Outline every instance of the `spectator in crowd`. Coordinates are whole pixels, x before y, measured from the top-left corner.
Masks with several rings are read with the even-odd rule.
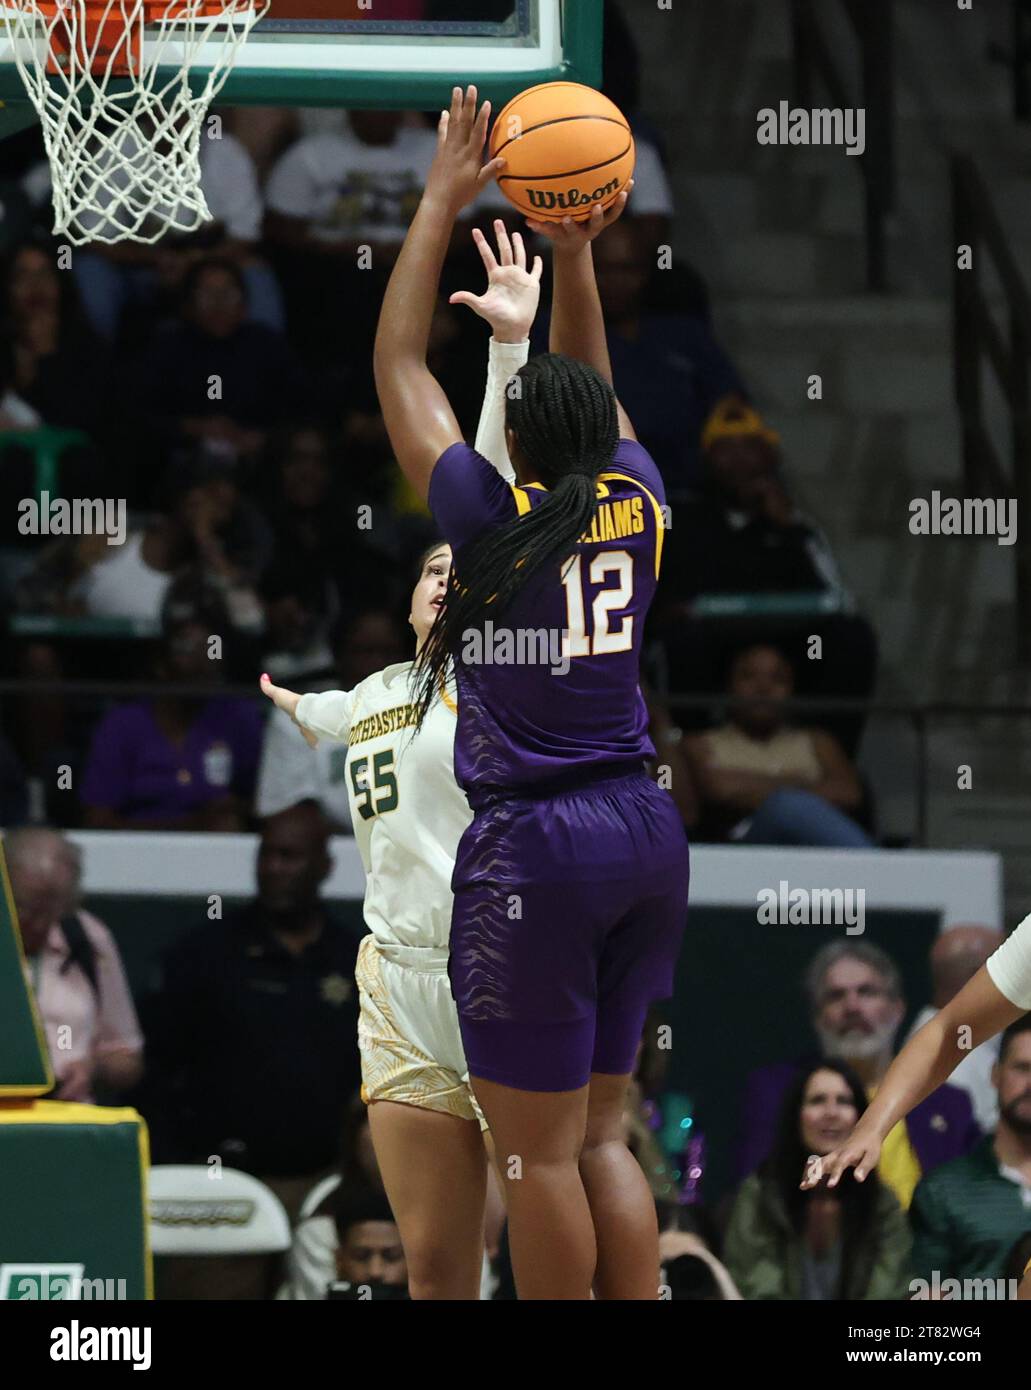
[[[240,495],[233,466],[222,460],[199,456],[169,473],[165,486],[166,510],[142,524],[130,521],[123,545],[109,545],[104,534],[64,537],[48,546],[16,584],[16,601],[23,612],[133,619],[157,623],[174,583],[188,578],[217,590],[224,596],[229,624],[241,631],[260,631],[264,619],[254,584],[272,551],[272,533],[254,505]]]
[[[321,739],[315,749],[310,748],[292,719],[278,708],[268,718],[263,742],[255,813],[261,817],[271,816],[303,799],[315,800],[337,830],[351,833],[350,807],[345,775],[347,746]],[[390,610],[373,607],[349,613],[334,637],[335,663],[332,675],[312,688],[351,690],[368,677],[408,658],[403,635]]]
[[[419,201],[436,149],[436,135],[417,117],[406,117],[404,112],[349,111],[347,128],[305,136],[285,152],[271,173],[267,187],[266,235],[278,251],[278,264],[290,308],[291,325],[310,355],[349,362],[366,354],[385,283]]]
[[[95,1104],[98,1091],[109,1095],[130,1090],[141,1076],[143,1039],[117,946],[105,925],[80,905],[81,856],[77,847],[53,829],[35,827],[9,831],[3,845],[26,961],[26,972],[44,1028],[56,1083],[55,1099]]]
[[[739,397],[728,397],[713,410],[702,435],[704,472],[698,496],[674,508],[671,543],[664,558],[653,628],[666,649],[670,681],[676,690],[715,692],[731,651],[770,638],[771,617],[765,610],[749,618],[747,605],[778,599],[786,611],[776,619],[782,633],[820,639],[820,659],[806,661],[806,687],[799,693],[865,697],[873,691],[877,657],[876,639],[866,619],[852,612],[852,601],[842,585],[829,544],[817,527],[794,506],[783,472],[778,435]],[[861,716],[828,716],[822,721],[854,756],[862,723]],[[728,621],[699,615],[700,601],[734,596],[745,606],[743,616]]]
[[[1003,935],[996,930],[982,925],[956,924],[942,931],[931,947],[932,1002],[917,1015],[906,1037],[906,1042],[954,998],[1003,941]],[[976,1122],[985,1134],[995,1131],[998,1118],[997,1092],[991,1077],[999,1055],[999,1037],[993,1037],[970,1051],[951,1074],[950,1083],[966,1091],[970,1098]]]
[[[745,1087],[738,1172],[741,1179],[753,1173],[770,1153],[782,1098],[802,1070],[808,1074],[819,1061],[846,1063],[860,1078],[871,1100],[892,1059],[895,1039],[905,1013],[899,971],[889,956],[874,944],[852,940],[834,942],[819,950],[810,962],[805,981],[812,1026],[819,1044],[819,1055],[764,1065],[748,1075]],[[896,1126],[885,1141],[877,1173],[907,1210],[919,1178],[946,1161],[968,1152],[980,1138],[966,1093],[948,1083],[938,1088]]]
[[[41,241],[26,241],[12,250],[7,261],[3,291],[4,341],[9,344],[14,369],[6,385],[23,407],[29,407],[41,424],[93,432],[103,423],[108,405],[105,390],[108,367],[106,353],[81,313],[72,276],[57,272],[57,247]],[[27,423],[23,408],[17,415]]]
[[[196,219],[191,208],[163,206],[155,210],[153,230],[159,231],[158,216],[168,231],[151,243],[125,240],[109,244],[98,238],[113,233],[123,214],[110,210],[112,199],[126,190],[129,176],[122,168],[105,173],[97,190],[96,211],[83,215],[83,223],[95,238],[87,247],[77,249],[72,268],[86,314],[95,332],[110,344],[118,338],[129,305],[141,307],[148,316],[155,312],[163,298],[177,293],[186,274],[200,259],[214,255],[238,265],[248,284],[248,310],[253,320],[280,331],[284,326],[283,298],[270,266],[257,255],[265,212],[255,165],[245,146],[222,126],[222,117],[208,117],[200,138],[201,189],[213,218],[192,232],[182,230]],[[32,201],[42,207],[51,200],[50,162],[37,163],[23,181]],[[128,128],[120,136],[122,157],[130,157],[136,143]]]
[[[758,844],[785,844],[856,848],[869,847],[874,842],[852,817],[862,807],[863,789],[857,772],[835,737],[821,729],[791,725],[784,707],[795,691],[792,665],[773,645],[748,647],[733,660],[728,687],[730,699],[726,723],[708,732],[686,737],[687,755],[703,804],[702,839],[729,839]]]
[[[914,1237],[914,1272],[933,1286],[936,1272],[939,1282],[945,1279],[997,1279],[1005,1277],[1007,1260],[1016,1236],[1031,1233],[1031,1014],[1012,1024],[1002,1035],[998,1062],[993,1073],[998,1095],[998,1125],[970,1153],[954,1158],[923,1178],[915,1192],[911,1214]]]
[[[257,857],[257,894],[251,902],[188,933],[167,956],[162,990],[151,1002],[153,1021],[148,1029],[147,1094],[141,1105],[151,1127],[158,1161],[204,1161],[216,1153],[228,1164],[252,1173],[274,1190],[294,1223],[311,1188],[338,1169],[344,1112],[360,1083],[354,967],[361,933],[342,922],[320,898],[331,864],[326,821],[314,803],[303,803],[264,822]],[[266,1297],[275,1272],[271,1261],[247,1273],[245,1285],[224,1296]]]
[[[744,394],[745,389],[737,370],[703,318],[681,312],[656,312],[645,303],[656,247],[648,244],[634,216],[625,216],[593,244],[597,279],[605,317],[614,378],[619,384],[620,398],[633,421],[641,442],[653,456],[664,477],[670,502],[675,502],[699,484],[700,476],[700,445],[703,427],[718,401],[733,393]],[[636,185],[630,208],[636,208]]]
[[[336,1270],[337,1282],[353,1297],[383,1297],[386,1290],[396,1290],[395,1296],[405,1297],[408,1279],[407,1266],[398,1228],[385,1195],[372,1192],[351,1193],[340,1189],[333,1216],[337,1233]],[[358,1295],[360,1285],[369,1291]]]
[[[727,1268],[745,1300],[901,1300],[909,1297],[911,1240],[905,1216],[893,1192],[873,1172],[863,1184],[850,1177],[832,1191],[821,1187],[802,1193],[799,1180],[809,1156],[830,1153],[850,1132],[867,1104],[863,1081],[849,1066],[831,1060],[812,1063],[796,1077],[781,1102],[777,1136],[763,1166],[744,1181],[734,1201],[725,1242]]]
[[[300,1209],[287,1262],[287,1277],[278,1298],[307,1301],[323,1299],[328,1284],[336,1278],[336,1260],[338,1245],[334,1209],[340,1193],[354,1194],[365,1193],[383,1194],[383,1185],[371,1137],[366,1104],[357,1092],[348,1105],[345,1117],[339,1169],[310,1190]]]
[[[255,702],[218,696],[222,665],[221,636],[201,612],[178,614],[171,612],[166,622],[155,666],[155,677],[165,683],[204,686],[212,691],[206,699],[172,693],[115,707],[102,719],[95,732],[86,765],[81,795],[87,825],[95,829],[121,829],[239,831],[247,827],[260,749],[263,712]]]
[[[254,460],[264,447],[270,430],[303,410],[308,404],[306,381],[284,335],[247,318],[247,285],[240,267],[232,261],[204,257],[190,267],[183,282],[181,318],[157,334],[139,365],[139,400],[148,414],[157,422],[172,449],[200,444],[210,452],[236,460]]]
[[[668,1287],[670,1299],[680,1301],[742,1301],[742,1296],[730,1274],[715,1252],[717,1239],[711,1223],[703,1211],[693,1206],[682,1206],[672,1202],[656,1202],[659,1231],[660,1282]]]

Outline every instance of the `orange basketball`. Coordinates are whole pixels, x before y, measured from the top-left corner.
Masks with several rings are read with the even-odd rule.
[[[569,82],[552,82],[532,87],[513,98],[498,115],[490,136],[490,157],[503,156],[507,162],[498,179],[501,190],[520,212],[538,221],[560,221],[569,215],[578,220],[588,215],[596,204],[608,208],[633,175],[636,150],[627,120],[615,104],[591,87]]]

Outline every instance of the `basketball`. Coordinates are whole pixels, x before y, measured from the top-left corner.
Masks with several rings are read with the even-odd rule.
[[[498,115],[490,137],[490,158],[502,156],[507,162],[497,181],[506,198],[524,215],[540,221],[561,221],[567,216],[582,219],[598,204],[607,209],[632,177],[635,163],[635,144],[626,118],[615,104],[591,87],[569,82],[552,82],[532,87],[513,98]]]

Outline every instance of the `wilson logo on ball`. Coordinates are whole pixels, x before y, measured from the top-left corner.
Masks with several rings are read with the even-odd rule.
[[[617,178],[588,194],[575,188],[562,192],[529,188],[525,190],[527,198],[534,209],[543,210],[562,209],[566,210],[599,202],[620,189],[620,180]]]

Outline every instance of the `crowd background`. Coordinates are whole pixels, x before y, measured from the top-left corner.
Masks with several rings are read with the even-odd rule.
[[[149,1123],[156,1162],[223,1161],[259,1176],[284,1203],[295,1229],[288,1260],[181,1261],[158,1272],[162,1296],[323,1298],[330,1283],[404,1289],[404,1263],[358,1097],[354,927],[322,900],[329,836],[350,833],[342,749],[309,750],[290,723],[245,692],[261,671],[298,690],[348,687],[413,651],[407,617],[414,562],[435,531],[394,465],[370,375],[377,306],[434,153],[433,117],[413,112],[217,110],[203,147],[204,187],[215,220],[193,236],[171,231],[152,246],[88,247],[66,258],[49,234],[49,177],[36,131],[4,144],[0,191],[0,589],[7,628],[0,675],[17,682],[0,706],[0,820],[29,967],[47,1030],[76,1019],[76,1050],[55,1053],[60,1099],[137,1104]],[[643,677],[657,761],[695,841],[861,847],[878,843],[876,811],[858,764],[864,720],[838,710],[794,720],[791,695],[869,697],[877,675],[877,633],[848,593],[818,519],[799,509],[775,420],[766,418],[716,331],[704,269],[667,254],[678,236],[667,146],[648,116],[633,33],[618,6],[606,3],[605,90],[631,118],[639,150],[631,210],[595,249],[618,394],[665,479],[671,509],[660,592],[651,617]],[[686,1196],[683,1152],[670,1146],[663,1057],[645,1040],[626,1131],[652,1185],[660,1215],[664,1276],[673,1298],[908,1298],[914,1277],[1016,1278],[1031,1250],[1031,1024],[980,1050],[893,1135],[879,1177],[831,1195],[796,1190],[805,1155],[827,1151],[851,1128],[896,1051],[907,1006],[942,1007],[998,943],[989,929],[954,926],[930,957],[933,999],[906,1001],[890,954],[850,942],[816,951],[804,982],[814,1045],[809,1056],[768,1060],[739,1097],[741,1151],[731,1194],[712,1208]],[[258,831],[255,899],[177,941],[151,991],[134,998],[111,933],[80,896],[81,859],[63,829]],[[468,231],[514,213],[492,188],[459,224],[445,271],[429,356],[471,441],[487,370],[484,325],[446,300],[483,276]],[[125,541],[23,526],[24,499],[43,496],[124,503]],[[485,1292],[512,1297],[500,1204],[489,1213]],[[688,716],[671,713],[668,691],[708,697]],[[105,694],[70,695],[63,681],[103,680]],[[719,601],[748,599],[746,615],[719,620]],[[805,659],[815,633],[824,659]],[[535,346],[546,345],[546,303]]]

